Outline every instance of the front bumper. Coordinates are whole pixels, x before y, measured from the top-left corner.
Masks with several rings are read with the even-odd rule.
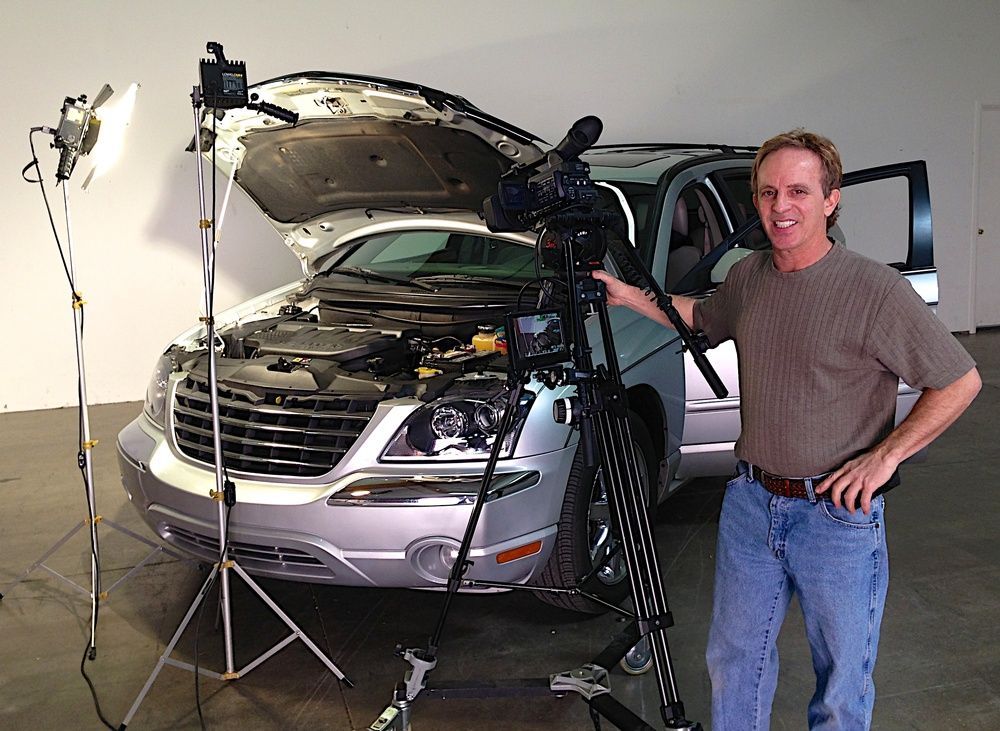
[[[227,522],[231,555],[248,573],[267,577],[350,586],[443,587],[473,507],[470,501],[448,504],[410,503],[375,504],[329,498],[354,484],[369,484],[375,477],[405,483],[419,470],[422,477],[482,474],[484,461],[458,464],[340,464],[334,483],[262,482],[234,477],[238,497]],[[225,508],[208,494],[215,489],[215,471],[177,456],[162,431],[141,414],[118,435],[118,457],[124,486],[132,504],[154,532],[167,543],[206,562],[217,561],[219,528]],[[534,475],[528,486],[486,502],[474,536],[466,578],[523,584],[543,568],[554,544],[556,529],[575,446],[538,455],[499,462],[497,473]],[[528,556],[500,564],[497,555],[539,540],[541,549]]]

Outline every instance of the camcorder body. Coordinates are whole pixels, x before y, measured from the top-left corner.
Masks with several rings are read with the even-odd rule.
[[[484,212],[487,225],[494,232],[521,232],[529,230],[546,216],[573,206],[592,206],[598,200],[598,192],[589,175],[590,169],[588,164],[577,159],[564,160],[560,159],[553,160],[550,152],[548,165],[533,175],[525,176],[524,169],[513,169],[500,180],[497,193],[484,201]]]
[[[574,123],[564,139],[544,157],[532,163],[514,166],[502,176],[498,186],[498,192],[484,200],[484,218],[489,229],[496,232],[521,232],[530,230],[541,220],[572,207],[581,207],[585,210],[591,209],[600,196],[590,177],[590,166],[577,157],[594,144],[601,133],[603,125],[596,116],[587,116]]]
[[[605,256],[607,249],[606,229],[618,229],[621,223],[619,215],[597,210],[601,195],[590,177],[590,166],[578,157],[595,143],[601,132],[603,124],[596,116],[587,116],[575,122],[563,140],[544,157],[531,163],[514,166],[500,178],[497,192],[483,202],[483,215],[489,229],[496,232],[523,232],[538,227],[540,231],[535,254],[544,266],[561,274],[568,268],[565,256],[565,243],[571,239],[574,244],[574,268],[594,269]]]

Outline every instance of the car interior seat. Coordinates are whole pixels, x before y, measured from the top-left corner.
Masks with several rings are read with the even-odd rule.
[[[688,210],[686,201],[680,196],[675,206],[672,225],[670,250],[668,254],[667,269],[664,286],[666,292],[671,292],[673,288],[688,271],[698,262],[702,255],[702,249],[690,235]]]

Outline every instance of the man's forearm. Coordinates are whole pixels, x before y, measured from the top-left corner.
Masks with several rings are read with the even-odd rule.
[[[835,506],[843,505],[852,512],[858,504],[866,514],[870,513],[872,494],[888,480],[901,462],[929,444],[959,417],[973,400],[980,389],[982,382],[974,366],[968,373],[942,389],[926,389],[919,398],[908,416],[888,437],[870,451],[850,460],[826,478],[816,490],[820,494],[828,492]]]
[[[651,297],[638,288],[630,287],[627,301],[627,306],[639,313],[644,315],[668,327],[672,327],[666,316],[659,308]],[[674,294],[671,298],[673,305],[689,327],[693,328],[693,308],[695,299]]]
[[[694,329],[693,309],[696,300],[689,297],[678,295],[673,295],[672,300],[673,304],[689,328]]]
[[[897,464],[911,456],[928,445],[951,425],[969,406],[981,388],[981,380],[977,370],[974,366],[970,371],[943,389],[925,389],[906,418],[874,451]]]

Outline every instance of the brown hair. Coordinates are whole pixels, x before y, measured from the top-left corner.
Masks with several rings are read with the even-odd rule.
[[[843,173],[840,155],[835,145],[828,138],[799,128],[794,130],[776,135],[763,143],[756,154],[751,173],[751,187],[755,197],[757,193],[757,178],[760,165],[766,156],[780,149],[788,147],[806,150],[816,155],[820,160],[822,172],[823,194],[827,198],[833,189],[840,189]],[[828,230],[835,224],[840,212],[839,204],[825,221]]]

